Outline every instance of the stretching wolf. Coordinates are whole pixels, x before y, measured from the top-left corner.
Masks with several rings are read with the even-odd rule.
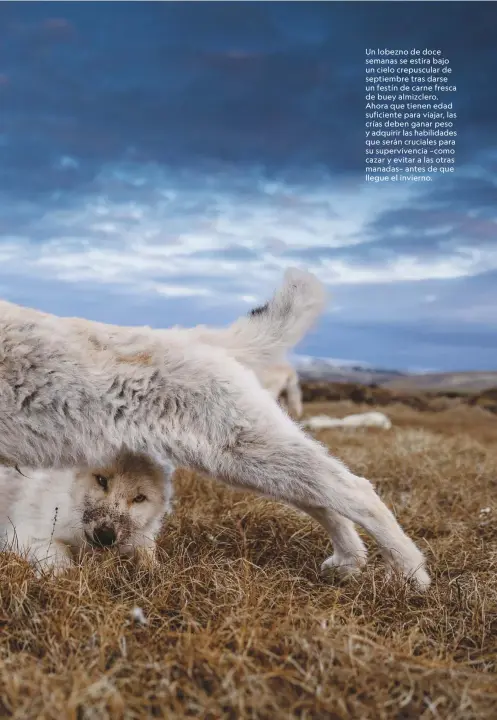
[[[0,456],[4,464],[37,467],[93,467],[113,460],[122,447],[213,476],[233,486],[250,490],[297,507],[317,519],[329,533],[335,552],[323,565],[323,569],[333,568],[344,574],[358,572],[366,562],[366,550],[353,524],[360,524],[376,539],[388,564],[415,581],[421,589],[430,584],[423,557],[365,478],[356,476],[303,431],[281,410],[254,374],[267,365],[282,361],[286,351],[298,342],[323,309],[326,295],[320,282],[313,275],[297,270],[288,270],[281,288],[259,313],[241,318],[225,330],[204,328],[157,330],[146,328],[124,328],[45,314],[4,302],[0,302]]]

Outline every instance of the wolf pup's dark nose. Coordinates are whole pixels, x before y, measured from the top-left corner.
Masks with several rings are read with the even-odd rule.
[[[106,547],[112,546],[116,541],[116,535],[115,530],[111,527],[106,526],[102,526],[95,529],[93,533],[93,539],[96,545],[100,545]]]

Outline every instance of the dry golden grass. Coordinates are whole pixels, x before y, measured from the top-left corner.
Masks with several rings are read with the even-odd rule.
[[[424,597],[403,585],[386,585],[382,565],[373,561],[359,581],[345,585],[324,584],[318,573],[320,563],[331,551],[323,531],[306,517],[284,507],[222,488],[185,472],[178,474],[178,509],[162,536],[162,568],[151,575],[106,554],[58,579],[36,579],[28,566],[13,555],[0,554],[0,717],[98,719],[103,718],[338,718],[448,718],[452,720],[497,717],[497,503],[497,423],[495,417],[471,407],[448,413],[419,413],[401,406],[386,408],[395,425],[392,431],[323,431],[318,436],[356,471],[369,477],[407,530],[427,553],[434,586]],[[306,406],[307,415],[325,411],[336,415],[367,409],[346,404]],[[148,624],[139,624],[131,617],[134,606],[142,608]]]

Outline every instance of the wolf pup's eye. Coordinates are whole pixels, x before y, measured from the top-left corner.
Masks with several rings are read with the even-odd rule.
[[[133,500],[134,503],[141,503],[147,500],[146,496],[142,494],[140,494],[136,496],[135,497]]]
[[[107,491],[108,487],[108,479],[100,475],[95,475],[95,478],[99,486],[106,491]]]

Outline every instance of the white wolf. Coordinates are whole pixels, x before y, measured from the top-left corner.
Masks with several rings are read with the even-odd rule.
[[[149,567],[155,563],[155,539],[160,530],[164,516],[170,512],[173,491],[171,467],[162,468],[146,456],[122,451],[112,464],[90,470],[34,470],[22,467],[23,478],[13,468],[0,468],[0,538],[5,548],[26,556],[38,571],[52,569],[57,573],[66,569],[80,552],[92,548],[115,547],[122,556],[135,556],[139,562]]]
[[[425,589],[430,583],[422,554],[407,536],[366,479],[353,474],[291,420],[259,382],[254,372],[280,360],[304,335],[324,307],[325,295],[321,283],[312,275],[295,269],[287,271],[282,287],[264,307],[224,329],[203,328],[159,330],[119,327],[50,315],[4,302],[0,302],[0,459],[5,465],[36,467],[94,467],[113,460],[121,447],[214,476],[237,488],[245,488],[296,506],[320,522],[332,538],[335,553],[322,565],[345,574],[359,572],[366,560],[366,550],[353,524],[358,522],[376,539],[387,562]]]

